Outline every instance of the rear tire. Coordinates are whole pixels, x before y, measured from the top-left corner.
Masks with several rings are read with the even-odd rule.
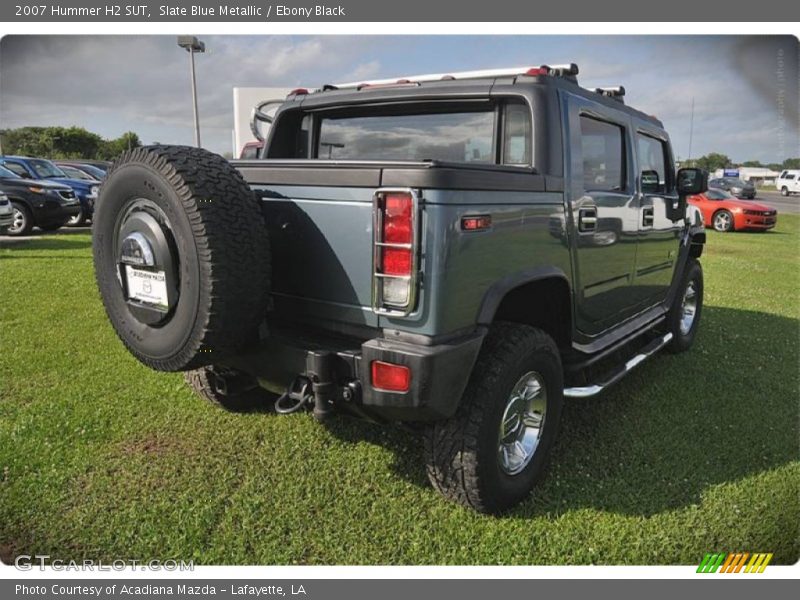
[[[701,264],[695,259],[689,259],[685,268],[681,283],[667,317],[667,329],[674,337],[665,349],[673,353],[678,353],[686,351],[692,346],[700,321],[703,304],[703,274]]]
[[[30,234],[33,227],[33,219],[30,210],[23,204],[12,200],[12,223],[7,232],[8,236],[24,236]]]
[[[781,189],[781,195],[784,196],[788,196],[789,194],[788,188],[785,186],[784,185]]]
[[[199,148],[175,146],[150,146],[124,152],[110,169],[102,184],[93,220],[93,248],[96,279],[107,314],[118,336],[132,354],[145,365],[160,371],[182,371],[216,363],[257,339],[258,328],[265,315],[269,288],[270,260],[267,232],[258,201],[238,171],[222,157]],[[154,246],[161,254],[163,273],[172,278],[174,294],[156,321],[153,308],[147,313],[128,300],[122,284],[121,239],[126,227],[136,229],[136,235],[151,235],[152,240],[167,240]],[[152,230],[140,229],[142,222],[155,223]]]
[[[203,367],[195,370],[185,372],[184,377],[186,382],[198,395],[216,406],[231,412],[246,412],[261,409],[268,409],[274,405],[275,395],[260,387],[256,378],[241,372],[212,367]]]
[[[484,513],[498,513],[512,507],[527,498],[545,468],[546,460],[558,430],[563,404],[563,374],[559,352],[553,340],[541,330],[529,326],[509,323],[495,323],[487,336],[456,414],[451,418],[428,426],[424,434],[428,476],[433,486],[448,499]],[[526,436],[535,431],[535,443],[529,453],[530,439]]]

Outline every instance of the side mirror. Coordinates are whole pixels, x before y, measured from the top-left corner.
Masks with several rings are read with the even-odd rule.
[[[681,168],[677,174],[677,187],[678,195],[682,198],[692,195],[701,194],[707,191],[708,187],[708,172],[702,169],[694,168]]]
[[[659,175],[657,171],[653,170],[644,170],[641,174],[641,190],[643,194],[655,194],[659,192]]]

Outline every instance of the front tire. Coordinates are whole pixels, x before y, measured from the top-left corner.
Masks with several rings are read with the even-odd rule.
[[[12,223],[8,229],[7,234],[10,236],[24,236],[30,233],[33,227],[33,220],[32,215],[28,208],[23,204],[18,202],[12,201]]]
[[[699,325],[703,304],[703,272],[700,263],[694,259],[689,259],[679,288],[667,317],[667,329],[674,337],[667,347],[668,352],[676,353],[684,352],[689,349],[693,343]]]
[[[83,226],[87,220],[84,212],[82,207],[79,213],[71,217],[65,224],[69,227],[76,227]]]
[[[727,210],[720,210],[712,217],[712,224],[715,231],[722,232],[732,232],[735,228],[733,214]]]
[[[495,323],[487,336],[456,414],[449,419],[428,426],[425,433],[425,446],[428,476],[433,486],[448,499],[484,513],[499,513],[512,507],[528,497],[543,471],[558,429],[563,405],[563,373],[557,345],[545,332],[529,326],[509,323]]]

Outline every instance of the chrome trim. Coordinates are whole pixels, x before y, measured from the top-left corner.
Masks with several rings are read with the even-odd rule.
[[[658,338],[643,348],[641,352],[627,361],[623,367],[617,371],[605,381],[587,386],[566,388],[564,390],[564,397],[571,398],[586,398],[594,396],[600,393],[613,384],[617,382],[629,373],[637,366],[656,353],[669,343],[673,338],[673,333],[668,333]]]
[[[407,316],[415,309],[419,284],[419,242],[420,238],[419,223],[420,200],[419,193],[411,188],[393,187],[377,188],[373,195],[373,245],[372,268],[372,310],[376,315],[402,317]],[[383,212],[380,205],[383,196],[390,193],[402,193],[410,195],[412,202],[412,244],[402,243],[391,243],[383,242],[382,237]],[[378,272],[381,258],[381,249],[386,247],[410,249],[412,254],[411,275],[391,275]],[[383,300],[383,279],[395,279],[409,281],[408,299],[406,303],[402,305],[388,303]]]

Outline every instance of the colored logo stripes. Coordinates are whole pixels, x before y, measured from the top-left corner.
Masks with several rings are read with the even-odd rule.
[[[719,569],[719,573],[763,573],[765,569],[773,557],[773,553],[756,553],[752,554],[745,552],[741,553],[707,553],[698,567],[696,572],[701,573],[716,573]]]

